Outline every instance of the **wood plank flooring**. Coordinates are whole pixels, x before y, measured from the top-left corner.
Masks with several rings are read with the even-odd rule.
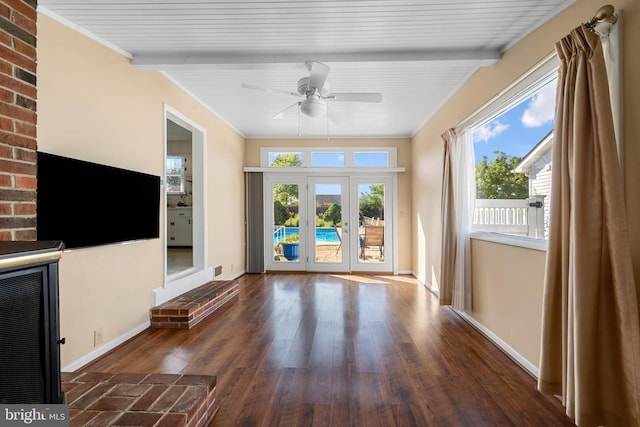
[[[220,408],[212,426],[558,426],[573,426],[557,400],[537,393],[534,379],[447,307],[439,307],[436,298],[413,278],[406,276],[288,274],[246,275],[240,278],[240,296],[190,330],[147,330],[84,369],[96,372],[201,374],[216,375]]]

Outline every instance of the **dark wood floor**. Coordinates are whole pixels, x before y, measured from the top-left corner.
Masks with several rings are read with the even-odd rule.
[[[212,426],[573,426],[558,401],[538,393],[532,378],[450,309],[438,306],[436,298],[411,277],[314,274],[269,274],[241,276],[239,297],[189,331],[165,330],[148,330],[84,369],[90,371],[113,372],[206,374],[217,376],[220,408]]]

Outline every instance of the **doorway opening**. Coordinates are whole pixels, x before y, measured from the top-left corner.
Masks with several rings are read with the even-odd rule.
[[[167,255],[166,260],[167,276],[174,276],[193,267],[193,177],[192,132],[167,118],[166,125],[167,132],[166,143],[166,171],[167,239]]]
[[[205,266],[206,254],[206,195],[204,191],[205,175],[205,164],[206,130],[169,107],[165,105],[165,161],[167,166],[165,172],[165,232],[164,271],[165,283],[163,287],[154,289],[153,304],[157,305],[213,279],[213,268]],[[173,152],[175,147],[180,152]],[[174,142],[181,140],[179,144]]]

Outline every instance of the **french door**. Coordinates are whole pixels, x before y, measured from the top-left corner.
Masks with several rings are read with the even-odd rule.
[[[349,177],[309,177],[307,183],[308,187],[308,215],[307,220],[309,232],[308,245],[308,261],[307,270],[318,272],[324,271],[335,272],[350,272],[350,216]]]
[[[267,270],[330,272],[393,272],[393,234],[393,202],[394,188],[392,176],[308,176],[293,174],[276,173],[265,175],[264,185],[265,205],[265,266]]]

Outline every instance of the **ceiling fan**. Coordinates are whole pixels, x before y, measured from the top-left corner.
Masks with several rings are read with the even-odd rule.
[[[327,79],[330,69],[330,67],[323,63],[312,61],[304,63],[309,71],[309,76],[299,79],[297,83],[297,92],[291,92],[282,90],[272,89],[244,83],[241,86],[245,88],[261,90],[271,93],[275,93],[291,95],[303,99],[289,106],[274,116],[274,118],[283,118],[292,110],[297,109],[304,114],[311,117],[317,117],[328,114],[327,101],[332,102],[355,102],[378,103],[382,102],[382,93],[331,93],[328,86]]]

